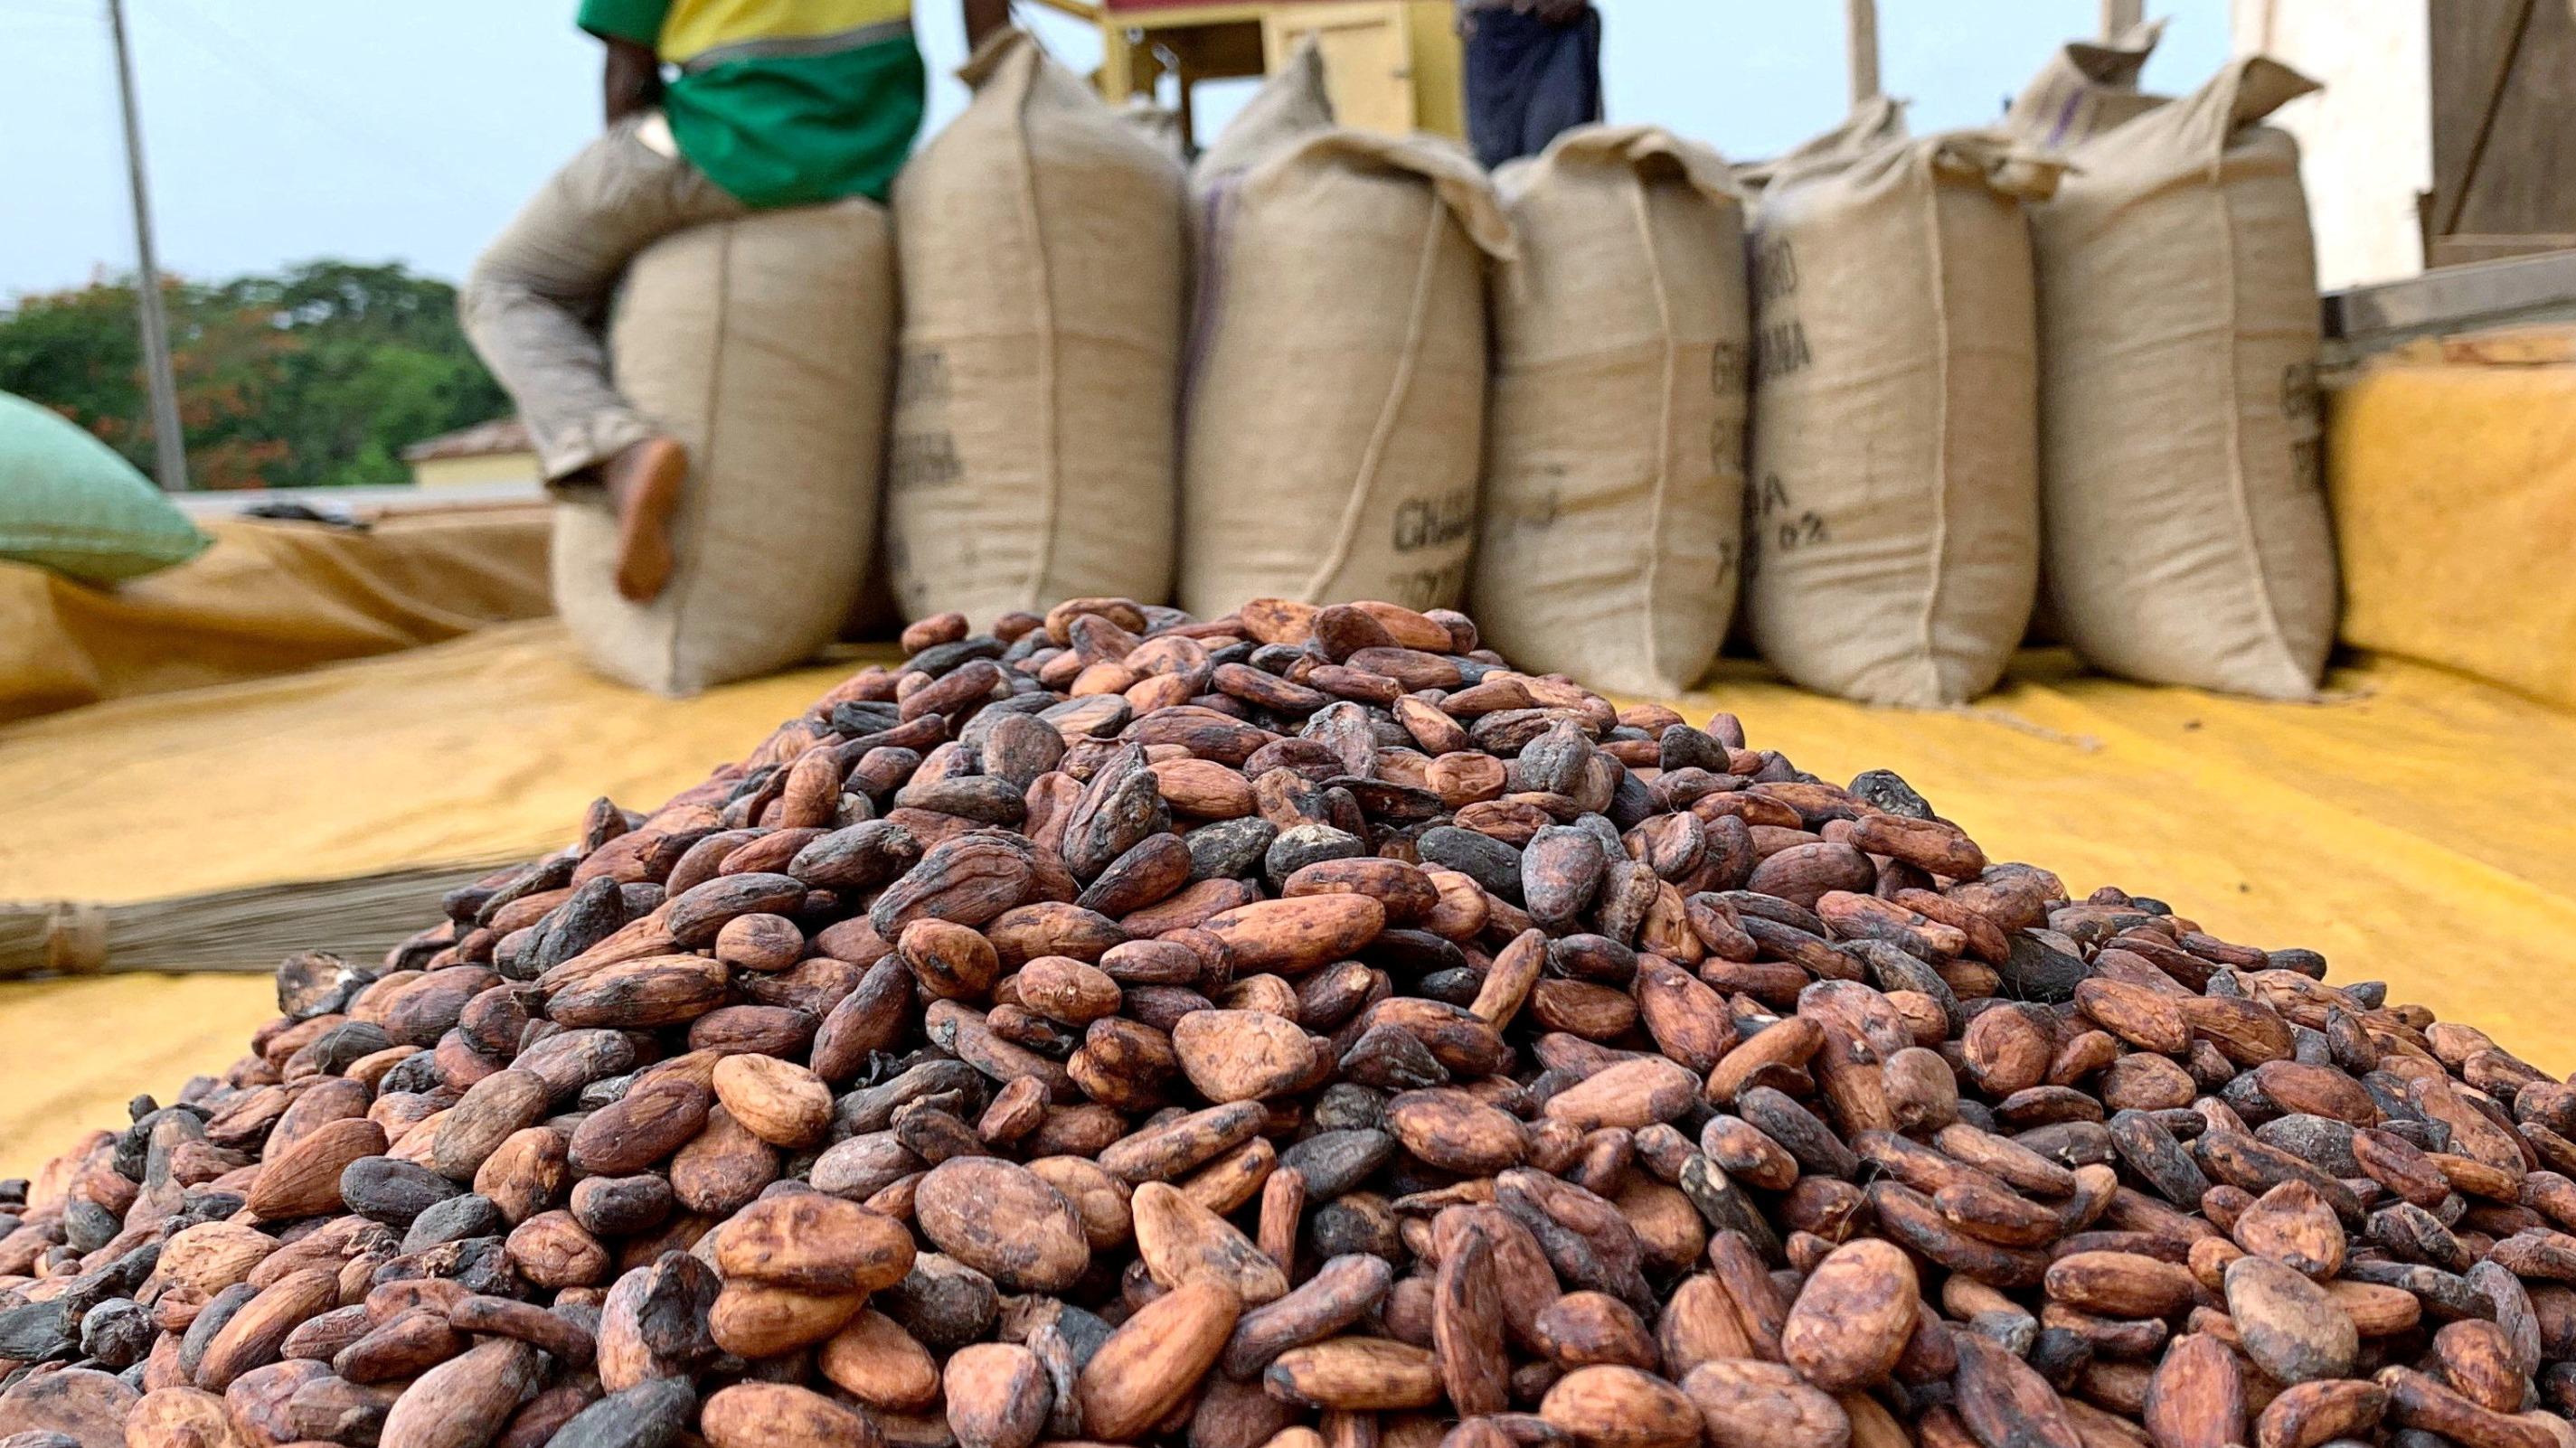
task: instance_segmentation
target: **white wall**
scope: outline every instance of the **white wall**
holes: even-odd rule
[[[2326,290],[2414,275],[2424,264],[2415,197],[2431,187],[2428,0],[2231,0],[2231,40],[2236,54],[2267,53],[2323,84],[2323,91],[2285,105],[2272,119],[2300,140],[2302,168],[2317,240],[2320,283]]]

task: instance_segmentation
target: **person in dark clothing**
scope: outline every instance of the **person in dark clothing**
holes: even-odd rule
[[[1490,169],[1512,159],[1538,154],[1560,132],[1602,119],[1600,69],[1601,17],[1588,0],[1459,0],[1459,24],[1465,40],[1465,84],[1469,142],[1479,162]]]

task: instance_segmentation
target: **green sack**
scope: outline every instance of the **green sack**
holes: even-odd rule
[[[211,542],[146,478],[106,444],[52,411],[16,396],[0,392],[0,558],[33,563],[89,583],[108,583],[141,576],[192,558]]]

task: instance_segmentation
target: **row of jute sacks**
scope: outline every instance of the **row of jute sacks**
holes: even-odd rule
[[[2336,584],[2316,462],[2313,248],[2291,140],[2257,121],[2310,85],[2268,60],[2236,61],[2194,96],[2159,104],[2133,90],[2145,44],[2063,50],[2000,129],[1911,138],[1886,102],[1759,170],[1732,171],[1710,150],[1651,127],[1587,127],[1490,180],[1453,145],[1335,127],[1311,50],[1268,83],[1188,174],[1019,33],[990,42],[963,71],[975,99],[903,173],[888,220],[867,202],[756,217],[667,240],[636,263],[613,337],[621,385],[692,447],[679,576],[654,605],[627,605],[607,587],[614,525],[597,507],[564,508],[554,558],[559,606],[598,663],[635,683],[680,692],[805,657],[881,582],[904,618],[958,609],[976,621],[1074,596],[1121,595],[1216,616],[1255,596],[1467,605],[1508,655],[1618,691],[1672,692],[1693,682],[1740,623],[1763,655],[1802,685],[1879,703],[1944,705],[1989,689],[2029,627],[2044,565],[2056,627],[2096,666],[2138,678],[2289,698],[2312,693],[2333,634]]]

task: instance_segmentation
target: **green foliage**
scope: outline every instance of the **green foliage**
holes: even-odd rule
[[[394,264],[368,265],[327,259],[215,284],[164,279],[164,292],[192,480],[204,488],[295,487],[402,483],[409,475],[398,454],[412,442],[502,415],[508,400],[475,358],[456,321],[454,287]],[[154,463],[132,282],[121,278],[62,293],[26,296],[0,311],[0,389],[48,405],[98,436],[149,473]]]

